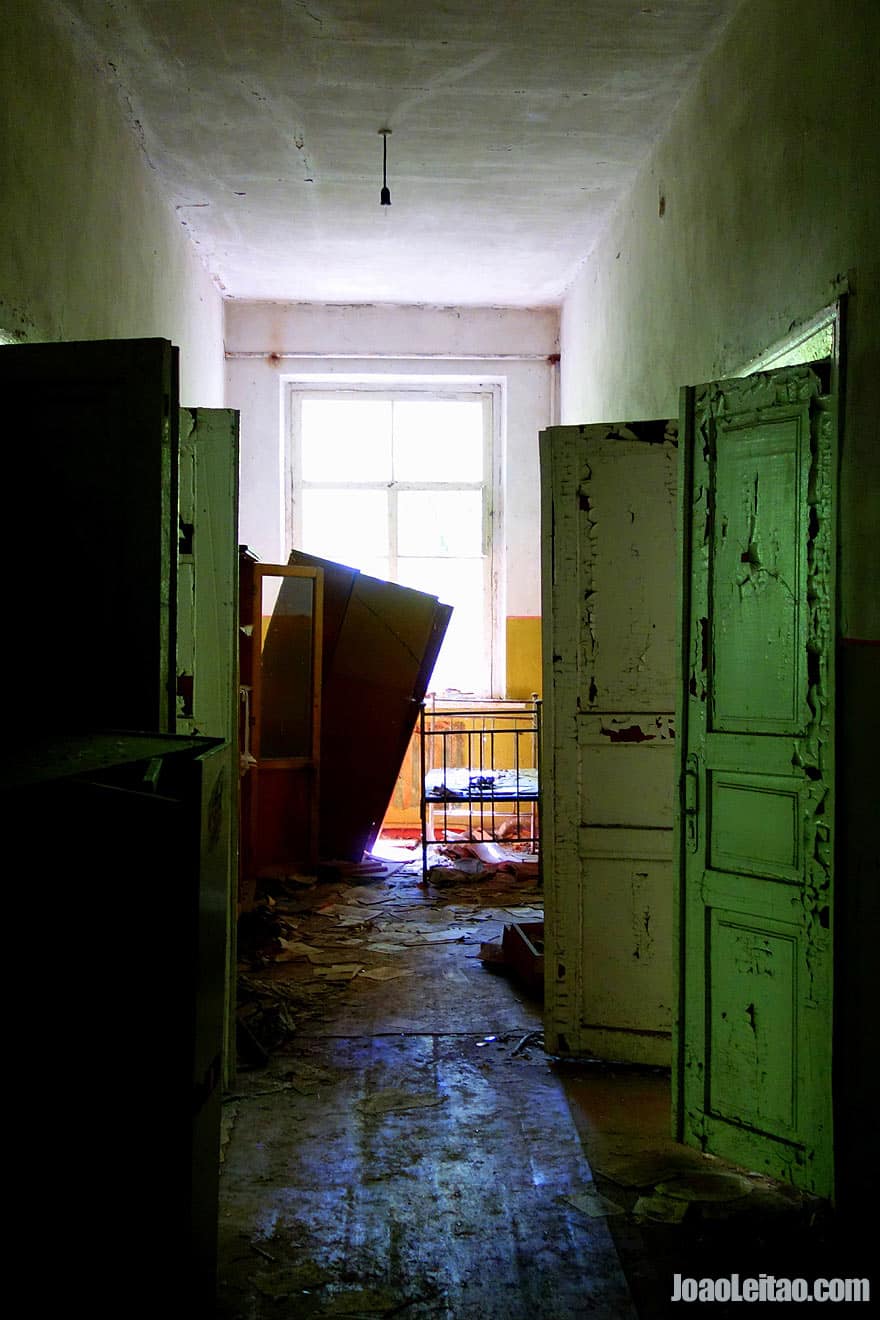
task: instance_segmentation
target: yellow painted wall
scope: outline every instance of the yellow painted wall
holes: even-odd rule
[[[541,620],[539,616],[508,616],[506,620],[506,699],[511,700],[528,700],[536,693],[541,694]],[[407,753],[384,824],[389,827],[405,828],[418,828],[420,821],[420,796],[418,731],[416,731]]]
[[[534,693],[541,694],[541,618],[537,616],[508,616],[506,622],[507,671],[506,676],[506,697],[512,700],[528,700]]]

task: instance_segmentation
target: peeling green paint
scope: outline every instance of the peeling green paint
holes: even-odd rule
[[[690,554],[683,707],[681,834],[686,870],[681,920],[683,996],[682,1059],[684,1134],[688,1141],[826,1196],[832,1192],[831,1095],[833,820],[833,664],[835,400],[825,395],[821,373],[801,366],[687,390],[690,487]]]

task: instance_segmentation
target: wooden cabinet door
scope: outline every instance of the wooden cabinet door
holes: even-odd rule
[[[177,524],[177,350],[163,339],[5,345],[0,353],[0,382],[4,403],[4,529],[7,559],[7,636],[4,646],[4,687],[8,724],[24,736],[38,729],[71,730],[110,728],[172,732],[175,727],[175,687]]]
[[[244,555],[241,562],[240,610],[242,639],[241,679],[247,697],[241,817],[242,839],[242,874],[240,900],[243,909],[252,905],[258,875],[277,870],[314,870],[318,857],[319,764],[321,741],[323,598],[322,569],[258,563]]]

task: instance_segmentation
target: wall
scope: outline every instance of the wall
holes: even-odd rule
[[[2,50],[0,54],[0,176],[3,180],[0,219],[0,329],[21,341],[140,337],[165,337],[180,346],[181,401],[187,405],[217,406],[223,403],[222,301],[187,235],[160,190],[107,71],[99,67],[73,18],[66,17],[63,6],[18,2],[4,8]]]
[[[874,934],[877,918],[878,869],[870,784],[875,782],[880,595],[875,541],[880,487],[880,369],[880,250],[876,220],[880,170],[876,141],[880,9],[873,0],[829,4],[824,0],[746,0],[680,104],[674,119],[566,295],[562,313],[561,416],[567,422],[672,416],[678,412],[677,387],[737,373],[741,367],[849,288],[843,432],[840,449],[838,723],[836,966],[838,1173],[843,1205],[867,1195],[872,1164],[863,1147],[874,1126],[877,1093],[863,1008],[878,996]]]
[[[678,412],[677,387],[731,374],[831,301],[848,278],[850,284],[846,432],[842,446],[841,503],[844,513],[840,597],[842,631],[849,636],[880,637],[880,591],[860,566],[873,563],[879,450],[876,441],[880,394],[877,348],[880,337],[879,251],[876,217],[880,170],[876,141],[880,12],[874,0],[830,5],[821,0],[747,0],[682,101],[668,130],[567,293],[562,314],[561,420],[573,422],[673,416]]]
[[[227,405],[241,410],[241,538],[266,562],[287,560],[284,384],[293,376],[320,372],[329,375],[469,376],[503,383],[505,432],[503,493],[505,541],[502,614],[515,620],[507,634],[517,638],[514,685],[536,691],[540,680],[537,645],[540,612],[538,431],[552,421],[554,407],[558,316],[555,310],[463,309],[381,306],[332,306],[243,303],[226,302]],[[532,668],[525,673],[522,658],[532,655]]]

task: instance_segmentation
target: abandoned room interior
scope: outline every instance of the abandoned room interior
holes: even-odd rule
[[[871,1237],[877,1194],[877,783],[880,340],[880,9],[874,0],[491,0],[483,5],[392,0],[11,0],[2,23],[0,349],[5,411],[7,588],[5,809],[15,1142],[23,1157],[10,1191],[19,1226],[11,1256],[46,1311],[80,1302],[93,1316],[611,1318],[672,1315],[702,1287],[725,1315],[746,1278],[771,1302],[820,1286],[878,1288]]]

